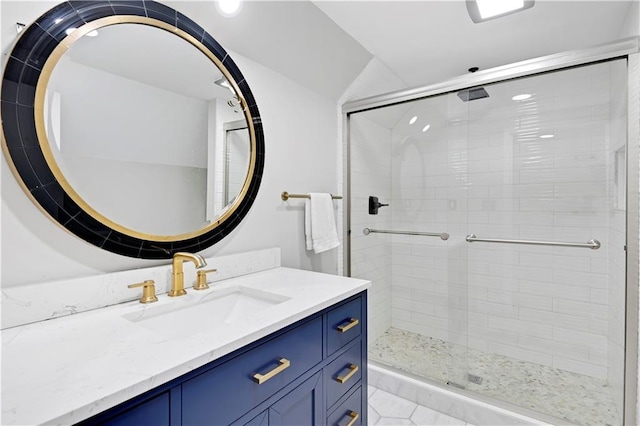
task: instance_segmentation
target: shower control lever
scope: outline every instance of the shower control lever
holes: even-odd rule
[[[369,196],[369,214],[372,215],[376,215],[378,214],[378,210],[380,207],[389,206],[389,204],[385,204],[381,203],[378,201],[378,197],[374,196]]]

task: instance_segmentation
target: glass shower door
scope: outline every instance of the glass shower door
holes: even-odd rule
[[[351,181],[351,275],[371,280],[369,320],[370,360],[440,384],[463,387],[467,376],[467,278],[466,243],[462,237],[466,231],[466,151],[467,131],[464,125],[468,107],[453,93],[350,115]],[[370,214],[367,209],[369,195],[390,206],[380,208],[376,214]],[[367,235],[361,233],[367,227]]]
[[[372,280],[369,296],[369,360],[453,390],[461,388],[504,406],[553,423],[567,422],[583,425],[620,425],[623,408],[625,288],[625,232],[626,60],[618,60],[526,77],[350,114],[351,246],[351,276]],[[368,196],[374,196],[387,205],[374,214],[368,212]]]
[[[625,282],[624,271],[624,150],[626,139],[626,60],[619,60],[485,86],[489,97],[469,102],[468,129],[468,252],[468,377],[466,388],[509,403],[581,425],[621,425],[623,380]]]

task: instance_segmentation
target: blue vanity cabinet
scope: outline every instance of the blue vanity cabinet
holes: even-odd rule
[[[367,369],[366,302],[367,296],[365,291],[242,348],[133,399],[82,422],[83,425],[152,425],[187,426],[204,425],[208,426],[345,425],[366,425]]]
[[[79,423],[81,425],[122,426],[168,426],[174,424],[178,418],[180,401],[180,388],[174,388],[172,389],[164,389],[158,393],[153,392],[150,396],[134,398],[111,409]]]
[[[251,350],[241,354],[218,366],[182,383],[182,425],[194,425],[229,424],[271,397],[287,385],[322,361],[322,317],[316,317],[279,336],[257,346]],[[256,374],[261,374],[264,381],[257,383]]]
[[[157,426],[170,425],[170,416],[169,391],[160,395],[134,407],[118,415],[106,420],[104,423],[105,426],[120,426],[141,425]]]

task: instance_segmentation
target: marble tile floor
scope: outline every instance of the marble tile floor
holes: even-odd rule
[[[452,426],[456,425],[465,426],[473,426],[464,421],[451,417],[379,389],[369,385],[368,390],[368,423],[370,426],[377,425],[390,425],[394,426],[405,425],[432,426]]]
[[[611,390],[603,380],[562,370],[539,364],[517,360],[504,356],[472,349],[466,350],[441,340],[401,330],[390,328],[386,333],[369,346],[369,359],[424,377],[444,383],[451,381],[462,385],[467,389],[565,420],[573,424],[588,426],[620,425],[621,421],[616,409]],[[483,379],[478,384],[467,380],[467,372]]]

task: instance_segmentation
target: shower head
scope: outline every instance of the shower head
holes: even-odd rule
[[[463,90],[458,92],[457,95],[463,102],[466,102],[475,100],[490,97],[486,90],[482,87],[472,88]]]

